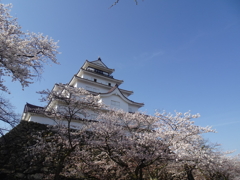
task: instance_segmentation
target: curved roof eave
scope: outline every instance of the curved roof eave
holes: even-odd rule
[[[96,82],[93,81],[85,78],[82,78],[76,75],[74,75],[68,84],[70,85],[74,84],[71,82],[74,82],[76,78],[77,79],[85,81],[96,84],[101,85],[107,87],[105,86],[109,87],[111,87],[107,85],[102,83]],[[120,80],[112,79],[117,83],[115,84],[120,83],[120,85],[123,81],[124,80]],[[122,91],[128,91],[126,92],[130,94],[131,93],[132,95],[133,92],[132,91],[124,90]]]

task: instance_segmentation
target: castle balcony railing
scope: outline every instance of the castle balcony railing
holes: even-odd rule
[[[113,78],[113,76],[112,75],[108,75],[110,74],[101,70],[90,67],[89,67],[85,70],[92,72],[102,75],[108,77]]]

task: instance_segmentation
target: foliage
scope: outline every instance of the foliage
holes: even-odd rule
[[[18,24],[17,19],[12,17],[10,14],[11,4],[5,5],[0,3],[0,78],[1,76],[0,84],[0,88],[2,91],[9,92],[7,87],[4,84],[4,77],[8,76],[14,81],[19,81],[23,88],[28,86],[33,82],[33,78],[40,76],[43,70],[43,65],[49,62],[57,63],[56,55],[58,54],[57,47],[58,49],[57,43],[47,36],[43,36],[42,34],[38,34],[30,32],[23,32],[20,25]]]
[[[8,125],[9,126],[12,128],[13,127],[19,123],[19,115],[17,114],[13,111],[14,108],[9,101],[2,96],[0,96],[0,121],[5,124],[6,124],[6,127],[0,127],[0,135],[6,134],[4,133],[9,130],[9,129]]]
[[[0,91],[5,92],[11,93],[10,92],[7,87],[4,83],[7,76],[13,81],[19,81],[23,88],[28,86],[33,83],[34,78],[40,78],[41,74],[43,71],[43,65],[49,63],[49,62],[58,63],[56,57],[58,53],[57,48],[58,48],[57,43],[47,36],[43,36],[42,34],[38,34],[29,32],[23,32],[20,25],[18,24],[17,19],[10,15],[11,4],[5,5],[0,2]],[[12,127],[18,123],[19,117],[13,110],[13,107],[9,101],[5,97],[1,96],[0,99],[0,120],[3,124],[0,130],[2,136],[9,126]],[[5,124],[6,128],[4,126]]]
[[[49,103],[46,109],[47,114],[44,114],[50,118],[58,120],[65,120],[69,124],[73,121],[71,120],[82,119],[91,118],[90,116],[107,107],[101,103],[100,104],[100,100],[99,96],[95,96],[93,95],[89,92],[82,88],[77,88],[70,86],[66,84],[56,84],[53,89],[52,91],[48,90],[39,91],[38,93],[42,96],[41,97],[40,101]]]
[[[224,154],[217,150],[215,146],[208,145],[201,136],[202,133],[215,132],[209,127],[202,127],[194,125],[193,118],[198,118],[200,114],[192,115],[188,112],[183,114],[178,112],[171,114],[156,112],[154,116],[150,116],[143,113],[128,113],[121,110],[116,110],[108,109],[99,102],[99,98],[82,89],[60,84],[51,91],[43,91],[42,93],[47,95],[50,108],[46,115],[58,122],[56,126],[53,126],[54,135],[50,137],[36,136],[39,142],[30,148],[29,151],[33,157],[46,157],[44,163],[50,163],[55,164],[54,174],[46,175],[45,179],[59,179],[60,175],[71,178],[94,179],[134,179],[138,180],[149,179],[170,179],[174,180],[181,179],[195,180],[200,179],[214,179],[219,178],[232,179],[239,176],[240,160],[235,158],[229,158]],[[98,117],[93,120],[89,118],[92,112],[96,113]],[[77,121],[78,127],[70,125]],[[227,166],[222,166],[220,162],[224,162]],[[54,106],[57,104],[62,106]]]
[[[55,168],[54,179],[59,179],[60,174],[63,170],[64,166],[63,165],[72,155],[78,149],[85,143],[85,138],[88,137],[87,128],[87,122],[90,121],[91,115],[98,113],[107,108],[101,103],[99,103],[99,97],[93,95],[84,89],[80,88],[75,88],[71,86],[64,84],[56,84],[52,91],[48,90],[45,90],[38,92],[41,96],[41,101],[47,101],[48,105],[44,114],[47,117],[51,119],[56,122],[57,126],[53,126],[52,129],[56,134],[50,138],[46,139],[41,137],[39,139],[39,145],[32,149],[33,156],[36,157],[36,155],[41,159],[42,154],[49,156],[49,151],[51,148],[51,153],[50,157],[46,159],[45,163],[51,163],[55,164]],[[77,126],[72,124],[77,121]],[[78,157],[74,156],[75,161]]]

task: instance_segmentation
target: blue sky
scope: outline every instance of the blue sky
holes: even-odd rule
[[[109,9],[114,0],[50,0],[2,0],[2,3],[13,3],[13,8],[11,14],[17,18],[24,31],[40,32],[51,37],[60,43],[58,59],[61,65],[46,66],[41,80],[22,91],[18,82],[6,82],[11,91],[10,95],[3,94],[16,106],[17,113],[22,113],[24,105],[27,102],[37,105],[46,105],[38,101],[39,96],[34,92],[53,87],[54,83],[67,83],[83,64],[86,59],[90,61],[95,60],[100,56],[107,66],[115,69],[114,77],[125,81],[120,88],[135,91],[130,99],[139,102],[144,102],[145,106],[141,110],[153,114],[155,109],[171,112],[177,111],[184,112],[189,110],[193,113],[200,113],[202,118],[196,119],[196,124],[203,126],[211,125],[219,133],[206,135],[210,141],[222,144],[224,150],[238,150],[235,154],[240,152],[240,58],[240,0],[221,0],[215,1],[203,0],[199,1],[185,0],[157,0],[150,0],[140,1],[136,6],[133,0],[122,0],[115,6]]]

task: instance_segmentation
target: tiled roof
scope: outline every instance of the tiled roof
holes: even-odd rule
[[[51,112],[49,112],[45,111],[45,108],[38,106],[27,103],[26,104],[24,109],[24,113],[30,113],[28,112],[32,113],[39,114],[51,115]],[[77,120],[91,122],[97,122],[96,120],[81,118],[79,118],[75,117],[74,120]]]
[[[89,62],[97,65],[102,66],[106,68],[108,68],[102,61],[100,57],[98,59],[93,61],[89,61]]]
[[[24,108],[24,113],[30,112],[37,113],[43,113],[44,111],[44,107],[42,107],[34,105],[27,103],[26,104]]]

